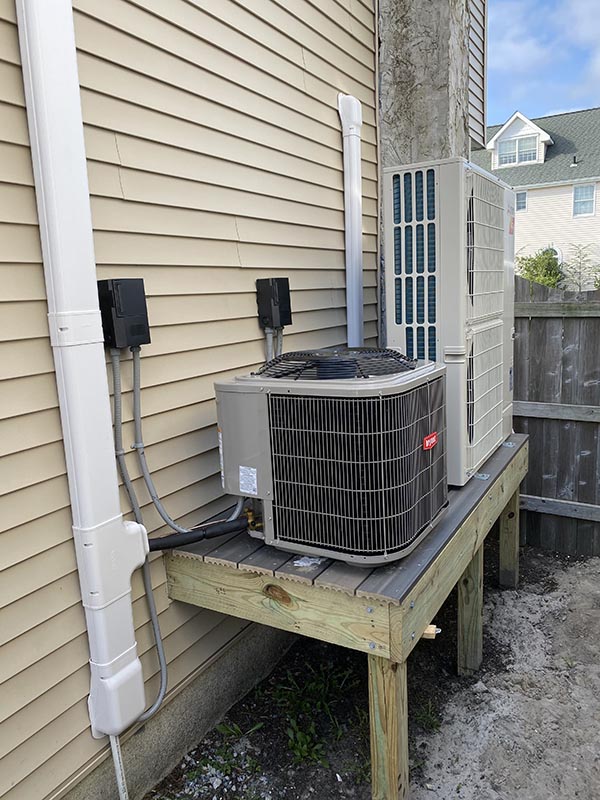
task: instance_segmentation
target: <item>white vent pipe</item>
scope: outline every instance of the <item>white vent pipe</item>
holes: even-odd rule
[[[50,336],[54,357],[82,600],[85,611],[90,651],[91,682],[89,708],[94,736],[119,734],[138,718],[145,708],[143,676],[137,653],[131,601],[131,574],[143,562],[149,546],[143,525],[123,521],[120,508],[102,330],[98,302],[92,228],[71,0],[17,0],[18,26],[48,306]]]
[[[347,338],[348,347],[359,347],[363,345],[363,265],[362,242],[362,191],[361,168],[361,140],[362,110],[360,101],[351,95],[338,94],[338,109],[342,125],[343,145],[346,272]]]

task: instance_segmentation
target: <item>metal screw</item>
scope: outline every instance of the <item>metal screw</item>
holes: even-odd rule
[[[412,639],[414,640],[416,636],[416,633],[414,632],[412,632],[411,636],[411,640]]]
[[[414,600],[410,602],[410,607],[411,609],[415,607],[415,602]]]
[[[370,607],[367,607],[366,611],[369,615],[370,614],[373,612],[373,608],[369,606]]]
[[[376,648],[376,646],[374,642],[370,642],[369,644],[369,648],[372,650]]]

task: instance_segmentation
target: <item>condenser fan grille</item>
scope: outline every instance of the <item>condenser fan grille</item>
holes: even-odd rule
[[[369,558],[397,553],[410,545],[433,521],[447,502],[445,439],[445,402],[443,377],[400,394],[365,398],[288,395],[269,394],[269,406],[273,478],[273,527],[276,540]],[[438,443],[429,448],[425,444],[435,432]]]
[[[300,380],[332,380],[362,378],[400,374],[414,369],[417,362],[395,350],[379,348],[344,348],[333,350],[302,351],[286,353],[270,361],[258,370],[256,374],[266,378]]]

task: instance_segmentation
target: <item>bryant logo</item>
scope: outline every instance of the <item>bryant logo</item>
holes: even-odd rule
[[[427,436],[423,439],[423,449],[428,450],[432,449],[438,442],[438,436],[437,432],[433,432]]]

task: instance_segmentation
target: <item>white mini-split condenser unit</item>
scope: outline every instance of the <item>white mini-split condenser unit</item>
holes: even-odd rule
[[[371,348],[287,353],[267,363],[257,373],[215,383],[224,489],[230,494],[262,499],[264,529],[250,533],[281,549],[365,564],[377,564],[405,555],[432,529],[447,501],[445,396],[445,369],[441,365],[411,361],[397,351]]]
[[[464,159],[451,159],[384,170],[384,222],[387,344],[417,358],[443,362],[447,366],[448,478],[450,485],[464,485],[503,440],[510,434],[512,425],[512,358],[514,263],[514,193],[504,183]]]

